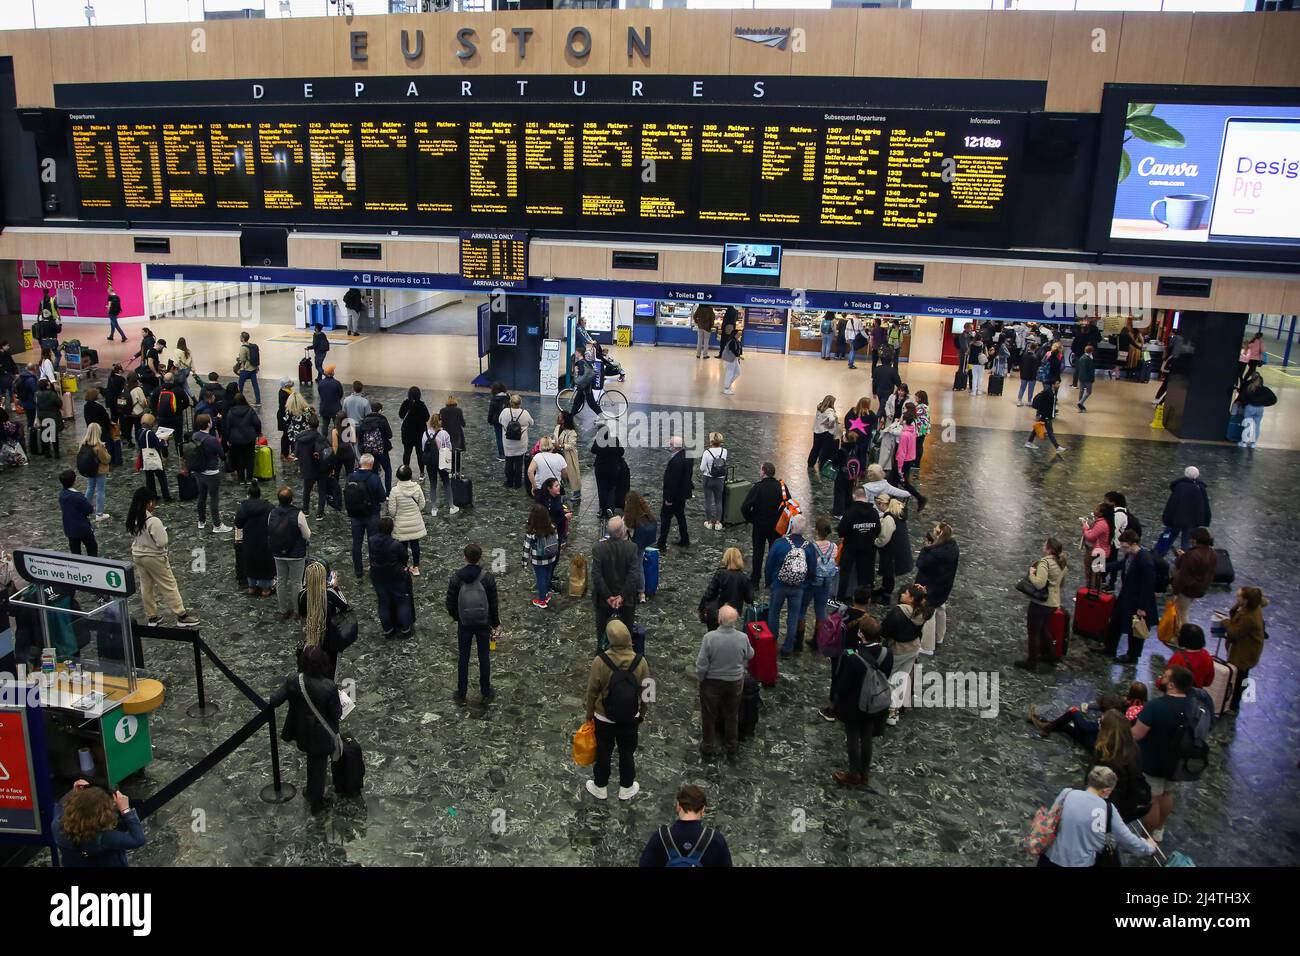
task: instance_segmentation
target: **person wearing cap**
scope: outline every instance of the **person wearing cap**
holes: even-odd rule
[[[1182,479],[1177,479],[1170,484],[1170,494],[1161,517],[1165,529],[1155,550],[1162,555],[1169,550],[1175,535],[1181,535],[1180,547],[1185,551],[1190,547],[1193,530],[1203,527],[1208,528],[1211,522],[1211,510],[1207,487],[1200,479],[1199,469],[1191,465],[1185,469]]]
[[[320,382],[318,387],[320,402],[319,412],[322,434],[328,436],[330,427],[336,415],[342,410],[343,396],[343,386],[334,376],[336,365],[330,364],[324,366],[324,377]]]

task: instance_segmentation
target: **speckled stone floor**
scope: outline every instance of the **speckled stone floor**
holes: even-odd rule
[[[843,766],[843,733],[817,716],[829,675],[825,660],[806,654],[783,664],[779,685],[765,692],[760,727],[735,764],[703,765],[698,756],[698,698],[691,668],[702,632],[694,613],[701,590],[726,545],[748,546],[748,528],[704,532],[700,496],[689,507],[694,548],[666,556],[660,593],[637,617],[647,625],[658,698],[641,733],[638,765],[642,794],[629,803],[592,801],[569,754],[592,654],[591,599],[558,598],[546,612],[530,607],[532,580],[518,565],[524,496],[504,490],[485,420],[486,394],[462,395],[472,433],[465,466],[475,480],[476,508],[431,520],[417,592],[419,626],[415,640],[387,643],[379,633],[371,587],[351,580],[346,518],[332,514],[314,527],[313,547],[341,570],[345,591],[360,611],[362,638],[340,661],[340,678],[355,680],[358,706],[344,726],[367,751],[367,792],[312,820],[300,799],[272,806],[257,798],[270,776],[266,737],[260,734],[147,821],[149,844],[132,855],[136,865],[631,865],[655,826],[670,819],[676,787],[689,780],[707,788],[712,813],[741,865],[1027,865],[1020,841],[1037,806],[1080,778],[1086,759],[1063,738],[1041,739],[1024,720],[1031,702],[1048,713],[1134,679],[1135,669],[1107,665],[1078,647],[1053,676],[1027,675],[1009,666],[1023,651],[1023,599],[1011,589],[1049,532],[1072,541],[1078,518],[1110,488],[1123,489],[1146,529],[1156,529],[1168,481],[1194,462],[1211,487],[1217,543],[1233,552],[1239,583],[1258,584],[1268,594],[1271,639],[1258,669],[1258,700],[1216,727],[1212,768],[1180,798],[1165,841],[1205,865],[1295,865],[1300,856],[1294,694],[1300,661],[1292,623],[1300,606],[1293,571],[1297,453],[1072,436],[1067,456],[1023,448],[1021,434],[965,427],[927,444],[922,479],[931,503],[924,516],[953,524],[963,555],[950,606],[948,642],[926,668],[999,674],[999,708],[994,718],[966,709],[916,709],[876,742],[872,793],[839,790],[830,774]],[[243,679],[268,694],[291,667],[299,627],[277,620],[274,600],[249,599],[235,585],[230,537],[196,533],[191,502],[161,508],[182,592],[203,620],[202,635]],[[456,666],[453,630],[441,606],[447,581],[467,540],[504,550],[508,570],[499,576],[507,634],[492,658],[496,702],[458,707],[452,700]],[[252,707],[209,667],[207,688],[222,710],[207,722],[185,716],[194,698],[190,656],[180,645],[147,644],[149,670],[167,682],[167,702],[154,719],[155,762],[125,788],[138,799],[162,787],[253,715]],[[830,486],[809,483],[804,466],[811,420],[805,415],[703,410],[704,428],[722,431],[742,474],[771,458],[808,511],[828,512]],[[54,466],[40,459],[28,469],[0,474],[0,538],[5,543],[62,549]],[[122,519],[136,479],[127,466],[108,480],[111,521],[98,527],[103,555],[130,554]],[[633,483],[657,509],[663,449],[630,450]],[[586,454],[587,504],[578,510],[573,545],[586,551],[596,537],[595,495]],[[1195,609],[1200,624],[1232,598],[1221,587]],[[295,750],[282,748],[286,777],[301,786],[304,766]],[[201,544],[207,548],[207,573],[193,574],[184,554]],[[222,492],[227,521],[242,495],[231,481]],[[393,419],[403,391],[375,389]],[[1151,641],[1135,676],[1149,681],[1153,668]],[[532,414],[550,423],[554,406],[530,399]],[[198,833],[192,823],[200,808],[207,824]]]

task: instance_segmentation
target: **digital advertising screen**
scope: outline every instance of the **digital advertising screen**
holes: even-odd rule
[[[252,224],[577,230],[748,238],[939,244],[1004,248],[1010,244],[1012,204],[1023,148],[1025,113],[951,110],[630,104],[486,103],[348,104],[110,108],[68,112],[70,170],[77,182],[81,219],[193,224],[232,222]],[[750,245],[727,275],[756,284],[779,272],[779,247]]]
[[[777,245],[746,243],[727,243],[724,248],[722,278],[724,284],[779,286],[781,266],[781,247]]]
[[[1286,259],[1300,251],[1300,105],[1181,102],[1130,94],[1113,106],[1112,133],[1123,123],[1118,151],[1103,156],[1100,176],[1114,176],[1114,198],[1106,218],[1104,237],[1111,247],[1133,248],[1152,243],[1201,244],[1224,248],[1256,247],[1255,259],[1280,253]]]

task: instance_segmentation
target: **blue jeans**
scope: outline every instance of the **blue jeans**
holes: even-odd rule
[[[1093,384],[1085,384],[1080,386],[1080,394],[1078,400],[1078,405],[1083,406],[1091,395],[1093,391]]]
[[[260,389],[256,375],[256,371],[240,371],[238,382],[238,390],[242,393],[246,381],[252,381],[255,399],[255,403],[260,403]]]
[[[832,589],[838,582],[838,574],[820,584],[809,584],[805,586],[799,617],[800,621],[804,620],[809,606],[813,606],[815,622],[819,622],[827,616],[827,606]]]
[[[1022,401],[1031,402],[1037,383],[1036,379],[1032,378],[1026,379],[1022,377],[1020,383],[1016,401]]]
[[[546,601],[549,591],[554,569],[553,563],[539,565],[534,563],[533,567],[536,583],[537,599],[540,601]]]
[[[314,352],[314,363],[316,370],[316,382],[318,383],[323,379],[324,375],[323,367],[326,353],[320,352]]]
[[[110,327],[110,334],[107,340],[112,341],[114,333],[122,336],[122,341],[126,342],[126,336],[118,321],[117,316],[109,315]]]
[[[821,358],[828,359],[831,353],[833,338],[833,333],[822,333],[821,338]]]
[[[394,630],[404,632],[410,630],[413,624],[406,583],[386,584],[374,583],[381,626],[385,634]]]
[[[458,625],[457,630],[459,656],[458,657],[457,686],[456,697],[462,699],[466,696],[468,688],[468,678],[469,658],[471,647],[476,644],[478,657],[480,693],[485,696],[491,693],[490,678],[489,647],[491,629],[487,626],[469,627]]]
[[[349,516],[352,535],[352,556],[355,574],[359,579],[363,573],[361,545],[363,536],[368,540],[369,536],[377,532],[379,516],[376,514],[364,519]]]
[[[85,494],[87,501],[92,504],[96,515],[103,514],[105,509],[106,475],[99,475],[87,479],[87,488]]]
[[[1264,407],[1247,405],[1242,408],[1243,418],[1243,426],[1241,440],[1253,445],[1259,439],[1262,418],[1264,411]]]
[[[849,366],[853,366],[855,363],[856,351],[856,347],[853,339],[849,339],[846,334],[846,339],[848,339],[849,352],[848,362]]]
[[[1171,549],[1172,545],[1173,539],[1180,536],[1181,540],[1179,546],[1182,550],[1188,550],[1191,545],[1191,536],[1192,528],[1174,529],[1166,527],[1162,533],[1161,538],[1168,537],[1169,545],[1161,548],[1159,538],[1154,549],[1157,553],[1162,555],[1167,553]]]
[[[782,604],[788,605],[787,616],[787,635],[780,649],[787,654],[793,652],[797,643],[796,633],[805,589],[803,585],[793,586],[776,581],[772,585],[769,600],[768,624],[774,636],[778,635]]]
[[[505,457],[503,445],[503,427],[499,424],[493,424],[496,442],[498,459],[503,460]]]

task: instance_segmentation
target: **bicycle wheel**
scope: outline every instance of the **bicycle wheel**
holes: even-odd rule
[[[628,407],[627,399],[622,392],[616,389],[608,389],[602,393],[599,400],[603,413],[618,419],[624,415]]]
[[[558,409],[566,412],[571,410],[575,394],[575,390],[571,387],[566,387],[557,393],[555,401]]]

